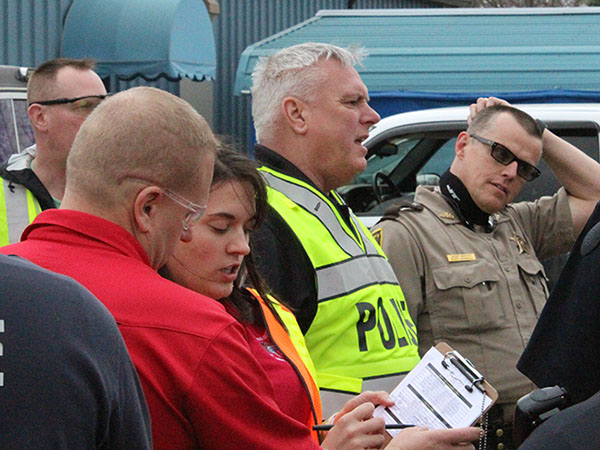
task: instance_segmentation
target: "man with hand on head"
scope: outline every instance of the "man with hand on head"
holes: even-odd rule
[[[490,411],[491,439],[511,449],[512,418],[516,401],[534,388],[533,384],[516,370],[516,363],[528,342],[548,295],[545,273],[540,260],[569,251],[600,196],[600,165],[576,148],[540,126],[532,117],[500,100],[492,97],[479,99],[472,107],[468,130],[459,134],[455,146],[456,156],[449,170],[441,177],[439,187],[417,187],[414,205],[389,208],[382,222],[374,228],[404,290],[410,313],[417,325],[421,355],[439,341],[445,341],[472,361],[499,392],[498,402]],[[534,180],[540,172],[535,166],[542,156],[563,186],[554,196],[541,198],[533,202],[511,203],[525,183]]]
[[[18,242],[23,230],[42,210],[57,207],[64,196],[66,160],[77,131],[87,116],[106,96],[106,90],[100,78],[94,71],[94,61],[87,59],[79,59],[57,58],[41,64],[30,76],[27,91],[28,108],[27,113],[34,132],[36,144],[10,157],[0,168],[0,176],[3,180],[2,193],[4,206],[0,211],[0,245]]]

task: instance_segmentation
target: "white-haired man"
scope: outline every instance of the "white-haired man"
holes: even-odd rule
[[[270,212],[265,224],[255,236],[254,246],[260,270],[275,293],[294,309],[316,367],[319,386],[322,391],[324,411],[334,411],[345,397],[365,389],[392,389],[401,377],[418,363],[416,331],[407,311],[402,292],[385,255],[367,230],[348,208],[334,190],[348,182],[366,167],[366,149],[361,143],[368,135],[370,126],[379,121],[379,116],[368,104],[368,91],[354,66],[361,61],[364,52],[321,43],[306,43],[284,49],[260,61],[253,72],[252,110],[258,144],[254,155],[263,165],[260,170],[269,182]]]
[[[418,363],[416,331],[407,311],[402,292],[382,250],[334,190],[349,181],[366,167],[366,149],[362,144],[371,125],[379,121],[379,115],[369,107],[367,89],[354,67],[365,56],[361,50],[346,49],[327,44],[305,43],[284,49],[259,62],[253,73],[253,113],[257,134],[256,156],[264,165],[259,169],[268,181],[270,211],[264,224],[254,237],[253,252],[257,254],[262,273],[275,292],[296,314],[316,369],[325,415],[336,411],[346,398],[366,389],[391,390],[402,376]],[[416,427],[393,442],[401,448],[424,449],[446,449],[458,444],[473,449],[466,441],[475,439],[477,429],[429,430]]]

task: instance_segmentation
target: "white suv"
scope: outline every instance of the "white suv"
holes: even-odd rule
[[[389,205],[401,198],[412,200],[417,184],[434,185],[438,183],[440,175],[448,169],[454,157],[454,145],[458,134],[467,128],[468,107],[458,107],[424,110],[393,115],[383,119],[372,127],[365,145],[369,150],[367,169],[346,186],[341,187],[338,191],[353,210],[369,227],[375,224]],[[600,104],[530,104],[514,106],[545,122],[550,130],[576,146],[594,159],[599,161],[600,151],[599,132],[600,128]],[[551,195],[558,189],[559,183],[543,160],[538,165],[542,173],[540,177],[526,184],[515,201],[535,199],[543,195]],[[562,257],[545,263],[547,274],[552,282],[558,274],[566,257]]]
[[[454,145],[457,135],[467,128],[468,106],[423,110],[398,114],[384,118],[371,128],[369,137],[364,144],[369,149],[367,169],[347,185],[337,189],[352,209],[367,222],[381,215],[387,206],[400,196],[411,198],[418,184],[437,184],[440,175],[448,169],[454,157]],[[599,133],[600,129],[600,104],[531,104],[514,106],[527,112],[535,118],[543,120],[553,132],[576,146],[593,158],[599,161],[600,149]],[[531,199],[554,193],[560,185],[545,163],[540,161],[539,167],[543,174],[532,182],[527,183],[516,200]]]

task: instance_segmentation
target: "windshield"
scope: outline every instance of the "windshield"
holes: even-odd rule
[[[356,177],[351,184],[356,184],[371,183],[375,174],[379,172],[389,175],[394,168],[401,162],[420,141],[420,138],[395,138],[387,141],[387,144],[393,144],[396,148],[396,153],[388,156],[380,156],[376,154],[372,155],[368,161],[366,170],[357,176]]]
[[[455,155],[455,148],[456,138],[454,137],[445,142],[439,149],[426,163],[418,173],[417,175],[435,174],[441,176],[450,167]]]
[[[445,172],[450,166],[454,157],[454,151],[456,136],[442,141],[438,136],[435,139],[421,136],[416,137],[411,137],[393,138],[377,147],[380,148],[386,147],[385,155],[381,156],[377,154],[372,155],[368,160],[367,169],[356,177],[351,184],[371,184],[375,173],[381,172],[386,175],[390,175],[417,146],[422,146],[428,142],[436,147],[441,144],[439,148],[416,174],[416,176],[434,174],[439,176]],[[392,152],[391,148],[395,147],[395,154],[388,154]],[[400,180],[393,180],[397,182]]]

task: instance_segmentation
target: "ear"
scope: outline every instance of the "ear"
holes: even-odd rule
[[[134,202],[134,218],[135,224],[141,233],[147,233],[151,231],[158,211],[158,205],[162,199],[163,195],[159,187],[155,186],[148,186],[141,190],[137,195]]]
[[[40,105],[35,104],[30,106],[27,109],[27,117],[29,117],[29,120],[34,128],[41,131],[45,131],[48,130],[48,122],[44,108]]]
[[[298,98],[291,96],[284,98],[281,106],[283,116],[294,132],[301,135],[307,134],[308,126],[306,119],[307,105]]]
[[[470,137],[468,133],[463,131],[458,136],[455,145],[455,153],[457,158],[462,159],[465,157],[465,149],[468,143]]]

